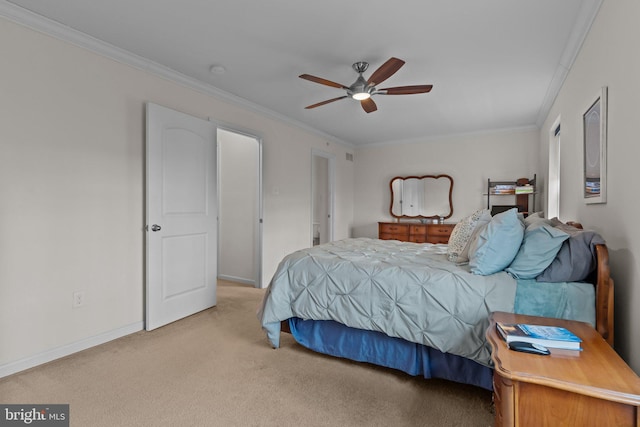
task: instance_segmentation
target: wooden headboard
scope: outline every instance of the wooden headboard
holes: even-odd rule
[[[605,244],[598,244],[595,246],[596,252],[596,261],[597,263],[594,284],[596,288],[596,329],[610,346],[614,346],[614,282],[610,275],[610,271],[608,249]],[[566,224],[583,230],[582,223],[569,221]]]
[[[607,342],[613,347],[614,343],[614,282],[610,275],[609,258],[607,246],[603,244],[599,244],[595,245],[596,251],[597,264],[595,284],[596,290],[596,329]]]

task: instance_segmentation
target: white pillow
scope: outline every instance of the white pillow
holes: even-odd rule
[[[480,226],[487,223],[491,220],[491,217],[489,209],[480,209],[459,221],[453,229],[449,239],[448,245],[447,256],[449,261],[459,263],[463,263],[468,262],[468,258],[466,254],[468,253],[468,245],[475,230]]]

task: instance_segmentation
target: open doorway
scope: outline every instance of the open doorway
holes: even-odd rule
[[[329,242],[333,240],[334,208],[334,184],[335,156],[321,151],[312,150],[312,203],[311,210],[312,214],[311,235],[311,240],[313,246]]]
[[[217,132],[218,146],[218,196],[219,200],[218,241],[218,278],[250,285],[256,287],[261,287],[261,276],[262,196],[261,172],[262,156],[261,141],[255,136],[228,129],[218,128]]]

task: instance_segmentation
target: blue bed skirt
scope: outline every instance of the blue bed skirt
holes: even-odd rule
[[[292,335],[298,343],[316,352],[400,370],[412,376],[420,375],[426,378],[438,378],[478,386],[488,390],[492,390],[493,369],[466,358],[442,352],[420,344],[412,343],[399,338],[390,337],[382,333],[351,328],[330,320],[319,321],[290,318],[289,324]]]

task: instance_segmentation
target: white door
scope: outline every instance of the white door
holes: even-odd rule
[[[151,330],[216,305],[217,220],[216,149],[216,127],[213,123],[153,104],[147,104],[146,167],[146,229],[146,329]]]

